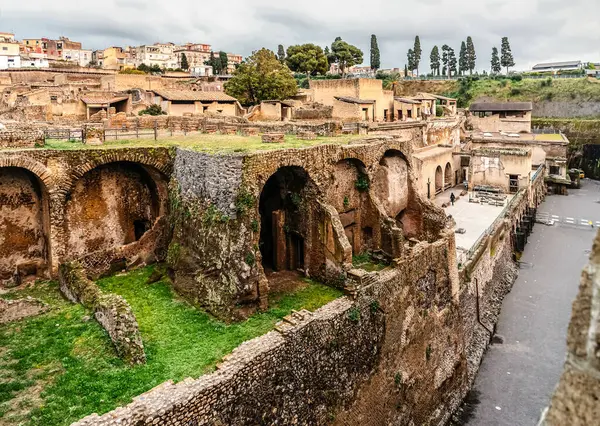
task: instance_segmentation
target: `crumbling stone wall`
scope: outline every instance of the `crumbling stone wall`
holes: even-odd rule
[[[143,344],[136,319],[128,303],[120,296],[104,292],[93,282],[87,278],[81,265],[74,263],[65,263],[60,266],[59,272],[60,290],[72,302],[80,303],[93,311],[96,319],[108,333],[116,349],[118,355],[130,364],[143,364],[146,360]]]
[[[578,296],[573,303],[572,315],[567,337],[567,347],[568,351],[563,374],[551,401],[549,409],[543,415],[539,425],[555,426],[566,425],[581,426],[595,424],[600,417],[600,279],[599,271],[600,261],[600,233],[594,242],[589,264],[583,270]]]
[[[12,131],[0,131],[0,148],[26,148],[41,147],[45,145],[44,132],[37,130],[16,130]]]
[[[103,203],[116,194],[122,194],[122,189],[116,188],[114,193],[100,191],[101,198],[95,200],[85,196],[83,188],[76,190],[79,180],[89,172],[105,164],[124,163],[133,163],[145,168],[152,181],[143,184],[126,178],[134,187],[143,188],[142,194],[152,194],[152,200],[158,204],[157,214],[152,219],[147,233],[154,234],[157,238],[146,239],[147,245],[140,240],[127,253],[140,249],[138,254],[155,252],[160,255],[163,250],[153,250],[152,244],[164,244],[165,235],[170,235],[170,227],[158,219],[166,215],[168,198],[166,185],[172,169],[174,148],[129,148],[64,151],[42,150],[9,150],[0,152],[0,172],[5,180],[20,182],[21,188],[27,188],[21,173],[31,173],[42,189],[42,201],[38,201],[32,194],[37,192],[33,189],[22,190],[20,196],[27,193],[31,203],[19,203],[19,208],[0,207],[0,221],[9,218],[9,222],[17,217],[32,217],[23,233],[7,234],[30,239],[35,235],[35,239],[19,245],[15,242],[5,245],[5,253],[1,257],[6,264],[3,268],[14,272],[23,257],[18,254],[27,252],[33,260],[45,260],[38,269],[37,275],[42,277],[44,270],[56,275],[60,263],[80,255],[94,252],[98,249],[112,249],[108,243],[116,231],[109,222],[108,218],[98,218],[97,226],[112,226],[103,230],[91,229],[99,239],[87,239],[88,234],[82,233],[85,243],[73,242],[80,247],[75,252],[69,249],[71,242],[69,234],[77,231],[67,220],[67,205],[71,211],[94,215],[94,202]],[[128,212],[136,212],[139,207],[128,204],[129,200],[124,200],[118,211],[122,213],[116,217],[118,224],[131,217]],[[43,234],[39,233],[40,226],[35,225],[39,203],[46,209],[42,216]],[[82,210],[73,204],[73,194],[77,199],[88,200],[87,208]],[[28,266],[20,275],[36,274],[35,269]],[[13,186],[7,185],[10,191],[6,193],[9,198],[15,196]],[[159,235],[152,232],[160,226],[167,232]],[[129,240],[114,239],[114,244],[126,244]],[[44,249],[29,250],[21,247],[43,247]],[[88,229],[85,221],[79,221],[83,229]],[[72,215],[76,222],[83,217]]]
[[[0,280],[10,279],[16,272],[25,276],[44,272],[47,265],[49,248],[48,233],[49,220],[48,201],[48,193],[42,182],[32,173],[26,169],[14,167],[0,167]]]
[[[161,204],[156,183],[142,166],[131,163],[112,163],[94,168],[76,182],[66,205],[66,218],[69,254],[74,258],[78,258],[88,253],[125,245],[139,240],[143,234],[149,230],[164,208]],[[163,204],[167,200],[163,198]]]
[[[466,367],[460,317],[455,292],[457,277],[450,269],[453,264],[453,234],[448,230],[437,243],[421,243],[392,267],[379,273],[368,274],[356,283],[356,299],[340,298],[312,314],[305,311],[292,315],[274,331],[243,344],[226,357],[215,373],[175,384],[168,382],[147,393],[127,406],[102,416],[92,415],[78,422],[76,426],[121,424],[125,425],[178,424],[309,424],[314,425],[337,424],[443,424],[466,391]],[[252,391],[248,393],[248,383],[252,383]]]

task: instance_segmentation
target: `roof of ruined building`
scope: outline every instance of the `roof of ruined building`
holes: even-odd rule
[[[433,95],[428,93],[420,92],[416,94],[418,95],[412,96],[412,98],[422,100],[437,100],[437,98]]]
[[[417,100],[408,98],[396,97],[395,96],[394,100],[402,103],[413,104],[419,104],[422,103]]]
[[[129,99],[129,96],[120,96],[98,95],[94,96],[93,94],[89,96],[83,96],[79,99],[86,104],[110,104],[118,102]]]
[[[361,99],[353,97],[340,97],[336,96],[335,99],[340,101],[342,102],[358,104],[373,104],[376,102],[373,100],[369,100]]]
[[[266,103],[272,104],[275,103],[279,103],[284,106],[290,107],[294,107],[294,103],[292,101],[272,100],[264,100],[261,102]]]
[[[469,107],[469,111],[474,112],[490,112],[513,111],[532,111],[532,102],[478,102],[473,104]]]
[[[222,92],[212,91],[202,91],[180,90],[152,90],[155,94],[169,101],[198,101],[236,102],[237,99]]]

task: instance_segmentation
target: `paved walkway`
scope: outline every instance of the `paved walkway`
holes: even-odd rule
[[[549,226],[537,224],[526,248],[522,261],[530,265],[521,269],[519,277],[512,290],[505,299],[496,333],[504,338],[504,343],[492,345],[485,356],[475,383],[474,392],[479,400],[472,417],[466,424],[470,426],[536,426],[542,410],[547,406],[561,374],[566,353],[566,333],[571,313],[571,305],[577,293],[582,268],[586,265],[596,229],[557,225]],[[538,211],[560,216],[600,218],[600,187],[596,182],[586,181],[581,190],[571,190],[571,196],[548,196]]]

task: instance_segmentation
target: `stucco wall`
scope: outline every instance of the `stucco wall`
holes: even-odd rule
[[[486,132],[490,132],[531,133],[531,112],[525,112],[524,117],[519,117],[507,115],[506,118],[500,118],[499,114],[495,113],[488,117],[480,117],[475,113],[471,113],[468,118],[467,122],[472,126],[474,130],[480,130]]]
[[[532,170],[532,165],[531,152],[522,153],[520,152],[514,155],[503,153],[490,151],[489,153],[481,152],[473,153],[471,157],[471,163],[469,173],[469,188],[478,185],[486,185],[501,188],[505,193],[509,193],[509,175],[519,175],[519,188],[523,188],[528,186],[530,182]]]

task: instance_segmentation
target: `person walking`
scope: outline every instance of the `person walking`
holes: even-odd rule
[[[456,199],[456,198],[453,192],[452,194],[451,192],[450,199],[452,205],[453,207]]]

